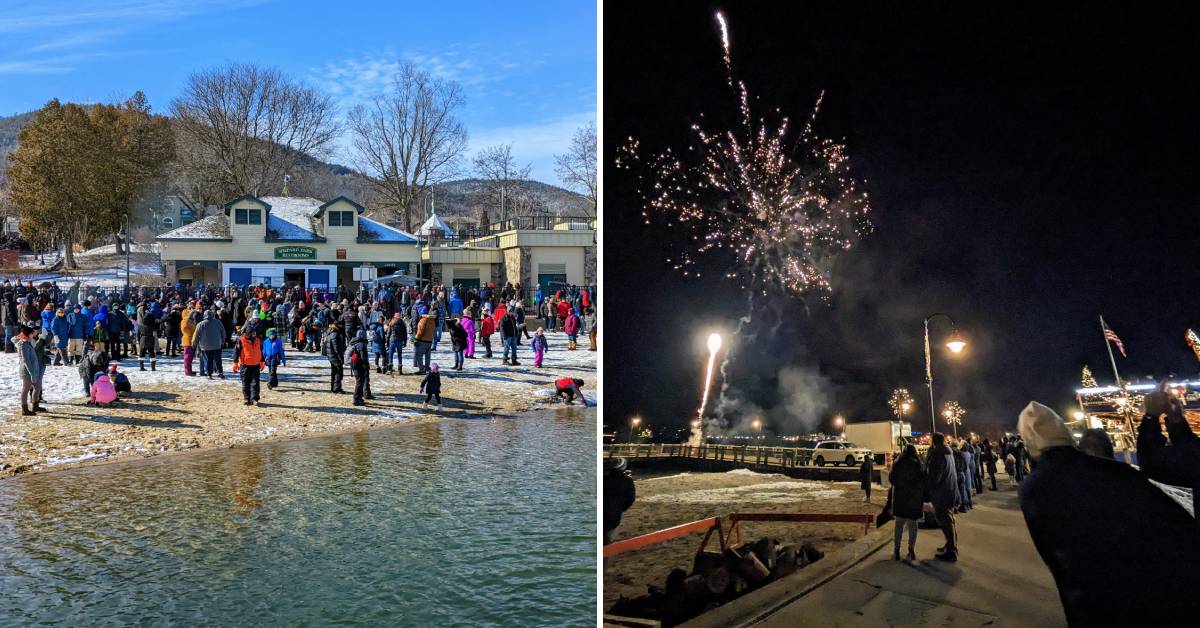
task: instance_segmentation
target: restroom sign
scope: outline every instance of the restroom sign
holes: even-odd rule
[[[302,246],[283,246],[281,247],[276,247],[274,251],[274,258],[284,260],[307,259],[309,260],[316,259],[316,249],[312,247]]]

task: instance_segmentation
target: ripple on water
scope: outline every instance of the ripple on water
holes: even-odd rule
[[[59,623],[71,625],[105,623],[321,624],[335,621],[355,624],[592,625],[595,611],[595,410],[563,409],[495,421],[455,421],[194,454],[164,459],[101,466],[0,481],[0,624]]]

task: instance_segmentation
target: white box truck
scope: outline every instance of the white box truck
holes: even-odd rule
[[[861,447],[870,449],[874,455],[876,464],[882,464],[884,460],[884,454],[890,453],[895,457],[902,451],[902,447],[910,442],[912,438],[912,429],[910,423],[902,421],[873,421],[869,422],[849,423],[845,425],[845,439]]]

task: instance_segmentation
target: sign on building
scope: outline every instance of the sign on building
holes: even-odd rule
[[[353,274],[353,280],[358,282],[373,281],[377,279],[377,268],[373,266],[365,266],[361,267],[352,268]]]
[[[283,246],[274,248],[274,258],[286,260],[305,259],[316,259],[316,249],[312,247],[302,246]]]

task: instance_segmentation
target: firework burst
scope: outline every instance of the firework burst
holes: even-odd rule
[[[706,255],[723,252],[733,255],[736,262],[724,275],[754,293],[779,292],[796,296],[814,294],[824,297],[830,294],[832,265],[837,254],[848,249],[870,230],[868,196],[852,173],[844,144],[816,136],[812,125],[820,109],[820,97],[799,134],[793,132],[787,116],[770,121],[753,114],[746,84],[733,78],[728,26],[723,15],[717,14],[728,81],[738,108],[740,123],[727,130],[715,131],[693,124],[694,143],[681,153],[670,148],[649,156],[642,155],[640,143],[632,137],[618,152],[617,168],[641,171],[637,178],[644,223],[660,222],[685,232],[684,244],[669,254],[668,263],[686,276],[701,277],[698,261]]]
[[[892,410],[895,417],[899,420],[903,419],[904,415],[909,413],[915,406],[914,401],[907,388],[898,388],[893,391],[888,403]]]

